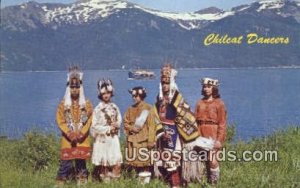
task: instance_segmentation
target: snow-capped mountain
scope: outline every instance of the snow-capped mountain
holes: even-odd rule
[[[142,7],[136,4],[121,0],[83,0],[72,4],[67,5],[55,6],[51,4],[40,4],[33,2],[29,2],[13,8],[13,10],[19,8],[20,12],[24,12],[31,11],[35,10],[38,14],[40,18],[42,24],[46,25],[51,24],[55,28],[60,25],[67,24],[73,24],[77,25],[95,21],[100,21],[114,14],[118,14],[122,10],[136,9],[159,17],[168,19],[176,22],[182,27],[186,29],[198,29],[202,27],[202,24],[212,21],[218,20],[234,14],[234,12],[230,11],[222,11],[210,13],[209,12],[205,13],[201,12],[187,13],[163,12]]]
[[[93,0],[89,0],[85,1],[80,1],[69,5],[65,7],[59,7],[52,9],[48,9],[47,5],[42,7],[45,12],[45,17],[48,23],[55,22],[59,24],[71,23],[75,24],[79,24],[88,22],[93,21],[99,19],[103,19],[111,15],[119,12],[120,10],[130,8],[134,8],[133,5],[125,1],[113,1]]]
[[[102,20],[106,18],[123,10],[134,9],[140,10],[150,14],[171,20],[177,22],[181,26],[186,29],[198,29],[202,27],[201,23],[205,23],[208,21],[212,21],[219,20],[228,16],[234,14],[234,12],[228,11],[227,12],[223,11],[211,13],[200,13],[202,12],[187,13],[163,12],[142,7],[136,4],[130,3],[126,1],[120,0],[83,0],[72,4],[58,6],[54,6],[50,4],[40,4],[32,2],[27,3],[23,4],[18,7],[14,7],[20,9],[20,12],[36,10],[39,14],[42,23],[46,25],[51,24],[55,29],[57,25],[69,24],[73,24],[77,25],[90,22],[97,20]]]
[[[246,10],[255,5],[257,12],[272,10],[276,11],[283,16],[295,16],[299,22],[299,7],[295,14],[287,12],[281,12],[280,10],[291,1],[281,0],[263,0],[253,4],[254,5],[246,5],[226,11],[214,8],[210,8],[190,13],[186,13],[164,12],[142,7],[136,4],[121,0],[82,0],[75,3],[66,5],[40,4],[34,2],[30,2],[14,7],[9,7],[4,9],[4,21],[10,18],[5,14],[11,9],[15,10],[18,9],[24,15],[31,11],[35,18],[39,20],[42,25],[50,25],[55,28],[60,25],[67,24],[72,24],[77,25],[97,21],[101,21],[114,14],[117,14],[121,11],[132,9],[140,10],[147,13],[176,22],[178,24],[185,29],[201,29],[208,23],[216,21]],[[300,1],[293,1],[296,5],[300,5]],[[28,24],[34,28],[37,27],[33,24],[29,24],[29,20]],[[16,29],[18,27],[11,27]]]
[[[161,61],[167,57],[175,59],[178,65],[184,67],[235,67],[293,65],[300,65],[300,6],[300,0],[265,0],[246,5],[235,7],[230,10],[221,10],[213,7],[189,13],[164,12],[147,8],[122,0],[82,0],[71,4],[55,4],[30,2],[15,6],[6,7],[1,10],[1,28],[0,32],[1,46],[1,65],[3,70],[64,70],[67,64],[80,61],[85,63],[85,68],[93,69],[106,68],[119,68],[123,65],[130,67],[136,62],[148,64],[150,69],[160,67]],[[211,33],[228,34],[234,36],[246,35],[251,32],[264,36],[288,36],[291,41],[289,45],[241,45],[237,46],[231,45],[217,45],[207,47],[203,45],[204,38]]]
[[[261,5],[260,6],[257,10],[259,12],[266,9],[279,9],[283,7],[284,5],[284,1],[280,0],[264,0],[257,2]]]
[[[66,7],[61,7],[53,9],[48,9],[46,5],[42,7],[45,12],[45,17],[48,23],[54,22],[60,24],[72,23],[73,24],[80,24],[97,20],[105,19],[107,17],[111,15],[119,12],[123,9],[138,9],[150,14],[171,20],[177,22],[181,26],[186,29],[194,29],[201,28],[201,24],[206,21],[213,21],[221,19],[234,13],[230,12],[206,13],[207,14],[199,13],[181,13],[163,12],[146,8],[141,7],[141,6],[124,1],[117,0],[117,1],[90,0],[86,1],[81,1],[70,5]]]
[[[272,11],[277,14],[283,17],[287,17],[291,16],[294,17],[300,24],[300,1],[296,0],[298,1],[279,0],[262,0],[258,2],[258,7],[256,11],[259,12],[268,11]]]

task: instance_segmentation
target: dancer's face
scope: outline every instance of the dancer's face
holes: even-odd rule
[[[162,90],[163,94],[168,94],[170,90],[170,82],[162,82]]]
[[[70,83],[70,86],[71,98],[75,100],[79,98],[80,90],[80,81],[78,79],[74,78],[73,78]]]
[[[207,97],[208,97],[212,96],[213,90],[213,86],[211,85],[206,84],[202,86],[204,96]]]
[[[133,100],[135,104],[137,104],[142,101],[141,97],[138,95],[132,95]]]
[[[111,93],[110,92],[106,92],[102,94],[102,98],[103,102],[107,103],[110,102],[111,98]]]

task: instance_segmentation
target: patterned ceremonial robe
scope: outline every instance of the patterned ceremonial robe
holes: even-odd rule
[[[181,151],[182,144],[179,135],[179,131],[175,121],[177,113],[176,108],[170,103],[167,97],[162,100],[158,100],[155,106],[157,110],[158,116],[162,125],[163,132],[156,137],[158,138],[157,143],[158,150],[161,152],[170,151],[170,152],[177,151]],[[179,167],[181,166],[181,162],[177,157],[176,160],[173,156],[167,160],[162,160],[155,163],[155,167],[154,169],[156,176],[162,176],[163,179],[169,183],[171,187],[177,186],[181,186],[181,176]],[[169,137],[165,137],[164,134],[168,134]],[[171,171],[170,173],[170,169],[172,169]]]
[[[95,141],[93,145],[92,163],[97,166],[99,165],[106,166],[111,166],[116,165],[122,163],[122,156],[120,148],[119,137],[118,133],[114,134],[110,134],[111,128],[111,123],[116,123],[119,128],[120,128],[122,121],[122,117],[118,107],[113,103],[108,103],[100,102],[94,110],[92,123],[90,131],[91,135],[94,137]]]
[[[158,139],[157,143],[159,150],[181,150],[183,148],[190,152],[193,148],[188,145],[200,136],[197,125],[195,117],[190,108],[190,107],[184,99],[180,92],[177,90],[171,100],[169,99],[159,100],[158,97],[155,107],[156,111],[156,117],[159,117],[161,123],[156,125],[156,132]],[[176,166],[182,166],[182,176],[187,182],[196,181],[200,181],[203,175],[202,170],[203,172],[204,165],[202,161],[193,162],[187,161],[178,161],[177,159]],[[161,135],[165,132],[171,133],[171,138],[167,142]],[[161,166],[168,167],[168,163],[165,162],[161,163],[156,163],[157,166]],[[162,170],[159,174],[156,170],[156,176],[160,176]],[[167,104],[163,104],[167,102],[168,100]]]
[[[157,135],[163,132],[164,132],[164,128],[163,124],[170,124],[169,120],[171,120],[176,126],[178,133],[182,139],[183,142],[186,143],[191,142],[201,135],[199,134],[198,130],[198,126],[195,118],[194,115],[190,109],[190,107],[184,99],[180,92],[177,89],[172,98],[173,99],[168,99],[169,101],[168,105],[164,112],[160,112],[161,110],[162,101],[157,98],[157,101],[155,107],[155,111],[156,117],[158,117],[159,118],[161,123],[157,123],[156,126],[156,133]],[[164,118],[162,114],[159,113],[161,113],[166,114]]]
[[[86,106],[82,110],[78,104],[72,104],[70,109],[66,109],[64,105],[64,101],[61,101],[58,107],[56,118],[57,123],[62,133],[61,144],[61,148],[60,159],[63,160],[82,159],[86,159],[90,158],[91,154],[90,150],[89,129],[91,125],[93,108],[91,102],[88,100],[86,100]],[[83,134],[83,140],[73,145],[67,137],[67,133],[70,131],[74,131]]]
[[[132,166],[137,167],[143,167],[150,166],[150,160],[144,161],[146,160],[139,160],[138,156],[140,156],[137,151],[141,148],[145,148],[146,150],[148,146],[150,143],[150,145],[155,143],[155,125],[153,117],[153,110],[152,106],[143,101],[140,102],[140,103],[133,105],[129,107],[124,116],[124,129],[126,137],[127,145],[127,157],[132,158],[135,152],[137,157],[133,160],[131,161],[127,160],[127,163]],[[133,127],[134,128],[136,120],[141,115],[144,110],[148,111],[149,113],[145,122],[140,131],[137,133],[132,132]]]
[[[159,144],[158,142],[159,148],[165,149],[175,150],[181,150],[181,143],[180,143],[178,130],[175,121],[176,115],[177,113],[175,107],[171,104],[165,104],[158,102],[156,104],[157,111],[161,122],[163,127],[164,132],[166,132],[171,136],[169,140],[168,138],[168,141],[164,141],[161,139],[159,139]]]

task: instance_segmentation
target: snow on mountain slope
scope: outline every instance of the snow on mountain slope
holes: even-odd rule
[[[80,1],[65,7],[60,7],[53,9],[48,9],[47,5],[42,7],[45,12],[45,20],[50,23],[50,22],[54,22],[60,25],[61,24],[66,23],[79,24],[91,21],[97,19],[102,19],[107,17],[113,14],[118,12],[123,9],[129,9],[133,8],[141,10],[148,13],[174,21],[178,22],[180,26],[186,29],[195,29],[201,27],[201,21],[213,21],[221,19],[234,14],[232,11],[216,13],[214,14],[210,13],[206,14],[194,13],[181,13],[163,12],[142,7],[141,6],[124,1],[118,0],[113,1],[105,0],[87,0],[85,1]]]
[[[163,12],[155,10],[144,8],[137,5],[134,5],[134,7],[142,10],[151,14],[168,19],[174,21],[176,21],[182,28],[190,30],[191,29],[198,29],[202,27],[203,23],[208,22],[212,22],[216,20],[219,20],[231,15],[234,15],[234,12],[230,11],[226,12],[214,13],[208,13],[204,14],[196,13],[183,13],[167,12]]]
[[[221,19],[227,16],[232,15],[235,13],[233,12],[225,12],[214,14],[208,14],[190,13],[180,13],[164,12],[152,10],[136,6],[137,7],[145,11],[158,16],[174,20],[186,20],[184,21],[191,20],[211,20],[209,21],[217,20]]]
[[[54,10],[48,10],[47,7],[43,7],[46,12],[45,16],[48,21],[49,22],[50,22],[54,21],[59,23],[62,22],[66,22],[73,23],[75,22],[82,23],[97,19],[98,18],[104,18],[112,14],[117,12],[121,9],[123,9],[128,8],[128,4],[126,2],[122,1],[109,1],[95,0],[92,0],[88,1],[83,1],[72,4],[69,5],[71,6],[55,8]]]
[[[259,6],[257,10],[255,11],[260,12],[267,11],[271,11],[283,17],[293,17],[299,24],[300,22],[300,0],[263,0],[258,2]]]
[[[283,7],[284,5],[284,1],[282,0],[261,0],[263,1],[259,1],[260,6],[261,5],[257,10],[257,12],[259,12],[266,9],[278,9]]]
[[[294,16],[296,20],[300,22],[299,8],[300,4],[300,0],[294,0],[293,8],[285,8],[285,4],[289,3],[285,0],[262,0],[252,4],[236,7],[228,11],[223,11],[218,9],[218,11],[209,11],[201,12],[201,11],[186,13],[164,12],[143,7],[139,5],[123,0],[83,0],[70,4],[57,4],[54,6],[50,4],[40,4],[32,2],[25,3],[19,6],[21,10],[19,17],[21,18],[23,14],[28,14],[31,12],[38,12],[37,17],[40,16],[41,23],[45,25],[50,24],[54,29],[61,25],[70,24],[78,25],[94,21],[100,21],[106,18],[123,10],[135,9],[150,14],[173,21],[183,28],[188,30],[195,29],[200,29],[212,22],[246,11],[254,6],[254,11],[260,13],[269,10],[274,11],[279,15],[287,17],[288,16]],[[27,24],[31,22],[29,14],[22,23]],[[12,22],[10,24],[13,28],[18,26]],[[138,14],[135,16],[143,16]]]

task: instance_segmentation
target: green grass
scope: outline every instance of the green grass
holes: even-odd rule
[[[231,162],[227,161],[221,162],[221,179],[217,187],[300,187],[300,127],[290,127],[283,131],[279,131],[267,137],[254,139],[248,142],[239,141],[235,143],[226,143],[226,149],[236,150],[239,157],[243,151],[248,150],[253,151],[258,150],[262,151],[267,150],[274,150],[278,151],[278,162],[261,162],[249,161],[251,162],[239,161]],[[53,154],[55,159],[50,160],[50,164],[45,163],[43,167],[39,170],[34,170],[35,163],[32,163],[32,156],[28,158],[25,156],[19,157],[22,155],[27,155],[25,151],[30,150],[31,145],[26,142],[26,138],[19,140],[9,140],[5,138],[0,138],[0,187],[53,187],[55,184],[55,179],[58,166],[58,152]],[[86,187],[104,187],[119,188],[142,187],[138,183],[136,179],[131,177],[127,174],[122,174],[122,178],[115,182],[107,184],[101,183],[93,183],[90,178]],[[144,187],[167,187],[165,184],[155,179],[151,183]],[[189,187],[210,187],[206,182],[199,184],[189,184]],[[75,187],[76,183],[67,183],[65,187]],[[88,167],[91,172],[92,165],[88,161]],[[59,148],[59,142],[54,142],[57,144],[54,148]],[[51,146],[50,151],[54,150]],[[24,149],[24,146],[29,148]],[[51,137],[46,138],[51,139]]]

